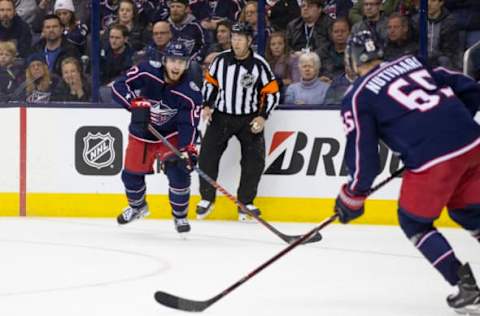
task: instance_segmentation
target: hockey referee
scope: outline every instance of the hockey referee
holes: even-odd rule
[[[253,30],[251,26],[245,23],[237,23],[232,26],[231,43],[232,49],[222,52],[214,59],[205,76],[203,91],[204,103],[202,116],[208,125],[201,146],[199,158],[199,167],[213,179],[217,179],[220,159],[227,146],[229,140],[234,136],[239,140],[241,147],[241,174],[239,187],[237,192],[238,200],[244,204],[253,213],[260,216],[260,211],[253,203],[265,164],[265,153],[264,124],[271,110],[277,106],[280,97],[278,84],[270,67],[263,57],[253,52],[251,46],[253,38]],[[212,210],[217,191],[200,176],[200,188],[201,200],[197,206],[196,212],[198,220],[205,218]],[[250,218],[239,209],[239,220],[244,221]]]

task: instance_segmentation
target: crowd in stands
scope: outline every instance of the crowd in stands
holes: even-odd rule
[[[272,67],[281,87],[283,104],[338,104],[353,75],[344,65],[344,53],[349,33],[368,29],[384,45],[385,60],[392,60],[404,54],[417,54],[419,50],[419,0],[267,0],[265,36],[266,40],[265,57]],[[70,101],[83,102],[91,99],[90,36],[91,0],[0,0],[0,101],[21,100],[31,102]],[[219,52],[230,48],[230,31],[232,23],[243,20],[257,30],[258,14],[257,1],[248,0],[100,0],[101,29],[100,34],[100,82],[106,92],[115,79],[137,63],[147,60],[160,62],[165,48],[171,39],[181,40],[188,47],[191,57],[190,75],[198,84],[202,83],[203,73]],[[480,41],[480,0],[428,0],[428,49],[430,65],[462,71],[464,50]],[[258,49],[258,35],[255,31],[252,48]],[[107,92],[103,101],[109,102]]]

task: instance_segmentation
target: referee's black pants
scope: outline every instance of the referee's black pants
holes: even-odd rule
[[[244,204],[248,204],[252,203],[257,194],[258,185],[265,166],[265,141],[263,132],[256,134],[252,133],[250,123],[257,114],[245,115],[232,115],[214,111],[211,121],[206,130],[201,146],[199,157],[199,167],[212,178],[216,180],[218,176],[220,159],[226,148],[229,141],[233,135],[239,140],[241,148],[241,174],[239,187],[237,193],[238,200]],[[214,202],[216,195],[216,189],[209,184],[200,176],[200,193],[202,199]]]

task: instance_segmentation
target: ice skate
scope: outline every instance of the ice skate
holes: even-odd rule
[[[181,234],[189,232],[191,229],[190,225],[187,218],[174,218],[175,230],[176,228],[177,232]]]
[[[480,315],[480,291],[476,283],[475,279],[468,263],[467,263],[459,268],[458,273],[460,280],[457,285],[458,287],[458,293],[447,296],[447,301],[448,305],[454,309],[457,313],[463,315],[476,316]]]
[[[254,217],[253,217],[247,213],[241,210],[241,208],[238,208],[239,220],[241,222],[252,222],[254,221]],[[249,210],[249,211],[257,216],[259,216],[261,215],[261,211],[255,206],[252,204],[248,204],[244,206]]]
[[[201,200],[197,205],[196,209],[197,219],[200,220],[201,220],[207,217],[211,212],[213,208],[214,204],[213,202],[206,200]]]
[[[121,225],[126,224],[138,219],[148,216],[149,214],[148,206],[146,205],[140,208],[134,208],[130,206],[124,209],[124,210],[121,214],[117,216],[117,223]]]

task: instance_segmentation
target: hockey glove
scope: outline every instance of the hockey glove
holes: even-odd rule
[[[151,103],[147,100],[141,97],[139,97],[132,100],[130,109],[131,111],[131,124],[138,127],[138,128],[143,130],[147,130],[150,123],[150,111]]]
[[[178,166],[187,173],[191,173],[193,170],[194,166],[196,166],[198,159],[198,154],[196,149],[194,145],[190,144],[185,147],[181,149],[180,150],[182,158],[178,160]]]
[[[345,224],[356,218],[360,217],[364,212],[364,203],[367,195],[356,195],[349,189],[347,184],[344,184],[342,187],[340,192],[336,199],[335,206],[335,213],[338,214],[340,222]]]

